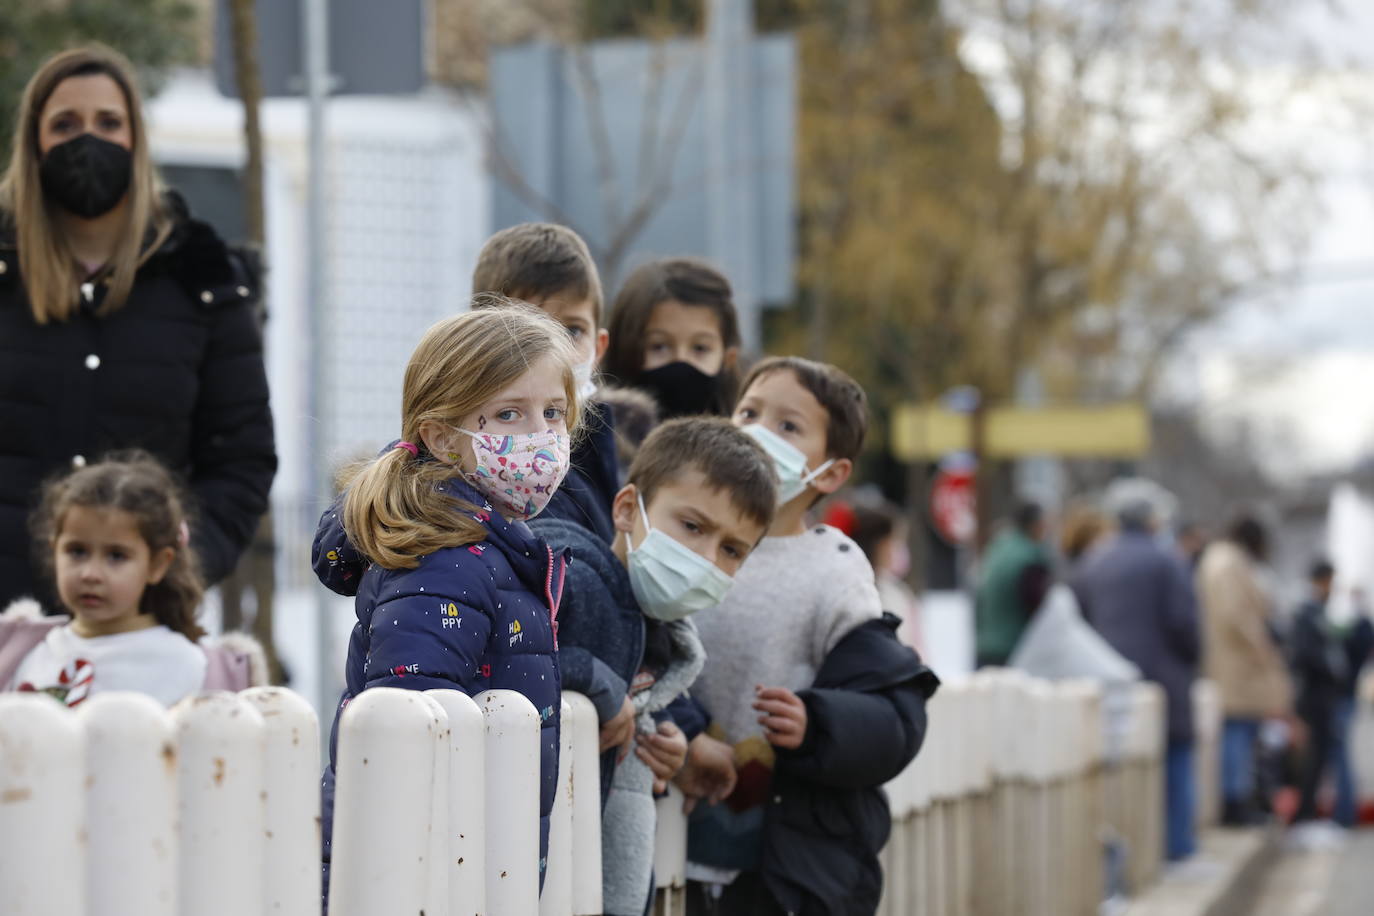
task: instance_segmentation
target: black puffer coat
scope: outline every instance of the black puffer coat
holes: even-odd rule
[[[887,614],[853,629],[827,655],[811,688],[798,692],[807,707],[808,728],[801,748],[778,751],[771,789],[773,802],[765,812],[761,874],[770,894],[784,912],[801,916],[869,916],[877,910],[883,884],[878,855],[889,837],[892,819],[882,785],[898,776],[919,751],[926,734],[926,702],[940,683],[914,652],[896,640],[897,617]]]
[[[120,309],[102,317],[95,314],[106,288],[96,282],[81,308],[66,321],[38,325],[32,316],[22,284],[12,220],[0,212],[0,608],[19,596],[48,590],[37,575],[27,521],[45,478],[118,449],[143,448],[184,478],[196,501],[193,537],[209,583],[223,578],[233,567],[265,510],[277,463],[261,340],[254,305],[258,293],[241,257],[230,250],[208,225],[190,218],[179,197],[167,195],[177,221],[171,235],[139,270],[129,299]]]

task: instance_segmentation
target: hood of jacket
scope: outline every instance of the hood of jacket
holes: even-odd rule
[[[554,564],[553,550],[523,522],[507,520],[499,514],[479,491],[462,479],[454,477],[444,485],[445,492],[455,501],[454,512],[475,520],[483,527],[485,535],[481,540],[500,547],[520,581],[536,595],[560,595],[562,587],[561,564]],[[312,565],[319,581],[332,591],[345,596],[354,596],[369,562],[350,541],[343,524],[343,493],[319,520],[312,553]]]

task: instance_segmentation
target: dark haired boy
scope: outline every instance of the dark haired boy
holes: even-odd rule
[[[870,914],[878,907],[882,880],[877,855],[890,830],[890,815],[880,786],[900,773],[918,751],[925,732],[925,702],[939,681],[896,637],[897,618],[882,613],[871,568],[859,547],[837,530],[823,525],[807,527],[806,514],[815,501],[846,483],[861,449],[867,425],[865,394],[853,380],[833,366],[790,357],[764,360],[747,377],[732,421],[762,445],[774,460],[781,484],[779,508],[771,527],[721,604],[696,616],[709,661],[692,692],[711,718],[710,733],[693,741],[688,766],[677,782],[691,795],[724,802],[694,808],[689,837],[689,912],[719,914]],[[734,785],[711,776],[723,761],[734,761]]]
[[[643,442],[629,471],[627,484],[615,496],[612,513],[617,536],[609,546],[576,522],[539,516],[530,526],[556,549],[571,548],[576,559],[569,567],[558,621],[563,689],[582,692],[592,700],[602,723],[603,859],[604,912],[636,916],[644,911],[650,894],[655,823],[652,792],[681,768],[688,742],[675,724],[653,720],[696,679],[706,658],[689,615],[718,602],[774,517],[777,485],[769,458],[753,440],[722,419],[695,418],[667,422]],[[617,763],[617,750],[633,741],[638,733],[637,754]]]
[[[1328,769],[1333,772],[1336,794],[1332,820],[1346,829],[1355,826],[1357,801],[1347,754],[1351,709],[1362,668],[1374,647],[1374,626],[1362,613],[1346,623],[1334,622],[1329,611],[1336,571],[1328,561],[1315,561],[1309,572],[1310,597],[1297,610],[1290,635],[1290,658],[1297,690],[1296,711],[1309,732],[1300,779],[1300,799],[1294,823],[1315,820],[1318,814],[1318,793]]]
[[[584,240],[568,227],[549,223],[524,223],[499,231],[486,242],[478,256],[472,282],[473,294],[488,292],[530,303],[564,325],[582,360],[577,368],[580,397],[592,399],[593,406],[584,414],[590,418],[573,446],[570,471],[543,512],[541,517],[565,519],[587,527],[608,544],[615,535],[610,516],[611,501],[618,488],[618,466],[612,412],[600,400],[594,373],[609,344],[608,332],[602,324],[603,294],[597,267]]]

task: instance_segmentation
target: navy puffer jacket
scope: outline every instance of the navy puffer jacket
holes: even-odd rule
[[[450,494],[466,504],[468,513],[486,527],[487,538],[479,543],[442,549],[422,558],[417,569],[389,570],[373,565],[351,582],[339,575],[341,554],[357,555],[348,544],[340,513],[333,507],[321,518],[314,550],[316,574],[332,590],[356,589],[357,622],[352,633],[346,665],[346,686],[335,716],[329,764],[324,777],[324,862],[329,863],[338,718],[346,704],[363,690],[380,686],[418,690],[455,688],[471,696],[488,689],[512,689],[526,696],[541,715],[541,877],[558,772],[561,683],[556,655],[555,623],[569,554],[555,552],[523,523],[506,521],[471,487],[457,478],[448,484]]]
[[[79,308],[65,321],[38,325],[33,318],[19,268],[18,243],[10,215],[0,211],[0,608],[28,594],[50,607],[61,606],[35,563],[27,522],[46,478],[96,460],[108,452],[139,448],[148,451],[184,481],[193,498],[192,538],[206,581],[216,583],[232,571],[266,509],[277,462],[256,300],[259,286],[249,259],[226,245],[209,225],[191,217],[181,197],[169,193],[163,201],[174,223],[170,236],[140,265],[127,302],[109,315],[98,312],[108,288],[104,280],[92,282]]]

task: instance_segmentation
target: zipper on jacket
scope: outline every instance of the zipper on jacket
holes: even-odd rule
[[[557,618],[563,590],[563,583],[560,583],[560,596],[556,602],[552,594],[554,554],[551,546],[545,544],[548,557],[548,564],[546,570],[546,597],[550,612],[550,620],[553,636],[555,651],[558,647],[558,623]]]

